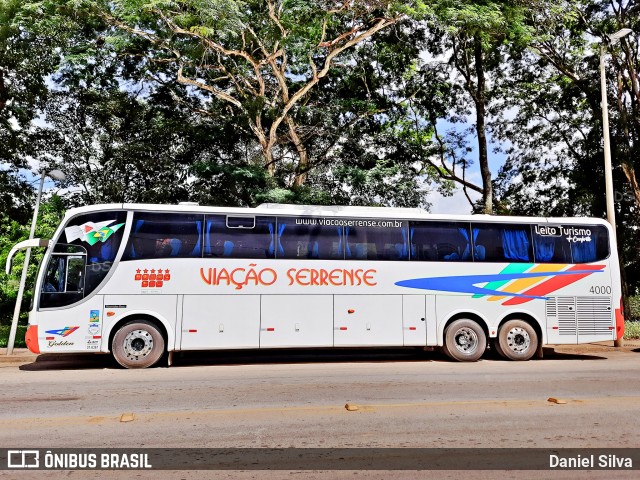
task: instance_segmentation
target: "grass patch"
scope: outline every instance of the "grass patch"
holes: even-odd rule
[[[631,339],[640,339],[640,321],[625,321],[625,328],[624,339],[630,340]]]
[[[14,348],[26,348],[25,337],[27,326],[22,325],[18,325],[16,334]],[[0,328],[0,348],[7,348],[8,340],[10,332],[10,325],[2,325]]]

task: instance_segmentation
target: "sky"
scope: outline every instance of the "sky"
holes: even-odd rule
[[[445,197],[436,191],[432,191],[427,197],[427,202],[431,204],[430,213],[439,214],[468,214],[472,213],[471,207],[461,187],[457,187],[453,196]],[[489,166],[492,174],[492,178],[495,178],[506,161],[506,155],[503,153],[494,153],[495,147],[500,145],[492,141],[490,134],[487,134],[488,146]],[[472,166],[468,169],[466,178],[471,182],[478,185],[482,184],[481,176],[477,159],[478,157],[477,141],[474,137],[469,139],[470,144],[473,148],[468,157],[475,160]],[[443,132],[453,129],[457,131],[463,131],[470,126],[467,124],[452,124],[442,120],[437,123],[438,131]],[[468,190],[469,195],[474,201],[481,198],[481,194]]]

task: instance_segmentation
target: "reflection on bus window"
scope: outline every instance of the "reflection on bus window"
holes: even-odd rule
[[[257,217],[250,219],[251,223],[255,222],[253,228],[247,228],[249,224],[248,220],[241,225],[229,227],[225,215],[208,215],[205,222],[204,243],[204,257],[237,258],[275,258],[276,250],[276,217]],[[237,221],[231,220],[230,225],[237,225]]]
[[[531,246],[530,231],[529,225],[477,224],[472,224],[472,235],[474,251],[474,261],[499,262],[522,262],[531,263],[533,260],[533,250]]]
[[[295,218],[278,217],[277,225],[278,237],[276,253],[276,258],[295,259],[343,259],[342,232],[342,227],[313,225],[308,224],[302,225],[297,224]]]
[[[609,239],[606,227],[599,225],[533,225],[533,243],[536,262],[553,263],[585,263],[604,260],[609,256]]]
[[[408,229],[405,222],[398,222],[399,227],[344,227],[346,240],[345,251],[345,258],[359,260],[409,260],[408,237]]]
[[[411,247],[411,258],[415,260],[452,262],[461,261],[471,261],[471,248],[469,223],[461,222],[409,222],[409,236]]]
[[[202,245],[201,239],[204,220],[204,216],[196,214],[177,214],[141,212],[135,214],[128,244],[125,251],[124,260],[159,258],[169,258],[174,257],[178,258],[201,257]]]

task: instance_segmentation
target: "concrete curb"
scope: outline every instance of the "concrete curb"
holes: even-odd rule
[[[15,348],[10,356],[7,355],[7,348],[0,348],[0,363],[28,363],[35,362],[38,355],[31,352],[25,348]]]

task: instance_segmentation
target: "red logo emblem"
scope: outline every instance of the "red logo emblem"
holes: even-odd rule
[[[162,288],[166,282],[171,280],[170,269],[150,269],[152,270],[144,269],[145,270],[137,269],[134,278],[135,282],[141,282],[141,288]]]

